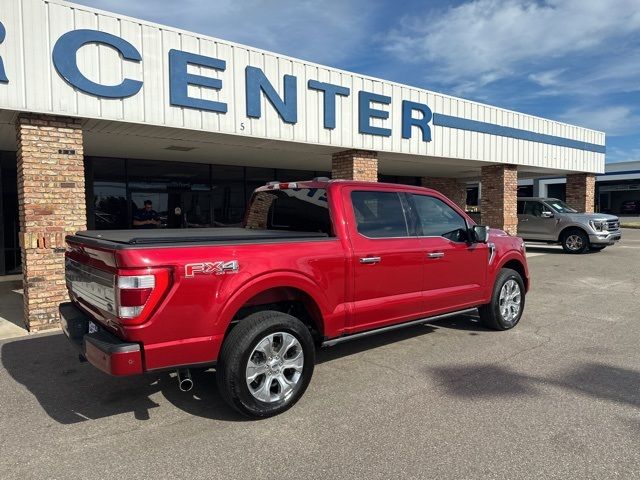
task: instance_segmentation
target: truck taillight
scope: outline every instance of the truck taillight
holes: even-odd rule
[[[120,272],[116,278],[117,298],[117,317],[128,323],[142,323],[147,320],[150,314],[161,300],[169,285],[169,272],[165,269],[148,269],[142,274],[136,274],[139,272]]]
[[[141,275],[139,276],[119,276],[117,288],[119,293],[118,312],[118,317],[123,318],[135,318],[139,316],[148,300],[155,286],[155,277],[152,275]]]

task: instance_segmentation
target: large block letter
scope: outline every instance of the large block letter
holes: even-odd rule
[[[371,108],[371,102],[373,102],[388,105],[391,103],[391,97],[386,96],[364,91],[359,91],[359,132],[365,134],[370,134],[382,136],[391,136],[391,130],[386,128],[371,126],[370,119],[372,118],[389,119],[389,112],[382,110]]]
[[[261,91],[266,97],[279,114],[283,121],[293,124],[297,123],[297,77],[290,75],[284,75],[284,101],[279,95],[267,78],[262,70],[255,67],[247,66],[245,71],[246,75],[246,112],[248,117],[257,118],[261,118]]]
[[[315,80],[309,80],[308,84],[308,88],[324,92],[324,128],[329,129],[334,129],[336,126],[336,95],[345,96],[349,96],[350,92],[349,88],[327,83],[320,82]]]
[[[8,83],[9,81],[8,76],[7,78],[6,74],[3,61],[1,57],[0,58],[0,83]],[[3,24],[0,21],[0,44],[5,40],[6,34],[6,30]]]
[[[118,85],[105,85],[93,82],[83,75],[77,65],[77,53],[79,49],[88,44],[99,44],[108,46],[118,51],[124,60],[135,62],[139,62],[143,59],[136,48],[124,39],[107,33],[94,30],[81,29],[68,32],[60,37],[54,47],[52,56],[54,65],[59,74],[71,85],[86,93],[100,97],[109,98],[126,98],[137,94],[144,84],[140,81],[126,78]]]
[[[406,100],[402,101],[402,138],[408,139],[411,138],[411,134],[412,126],[416,126],[420,128],[422,132],[422,137],[424,142],[431,142],[431,132],[429,124],[432,118],[432,111],[427,105]],[[414,118],[412,114],[414,110],[422,113],[422,118]]]
[[[222,71],[226,70],[226,62],[215,58],[200,55],[173,49],[169,53],[170,99],[171,105],[223,113],[227,113],[227,104],[220,102],[209,100],[190,97],[188,94],[188,86],[191,85],[209,88],[219,90],[222,88],[222,81],[218,79],[188,73],[187,69],[190,64],[209,68]]]

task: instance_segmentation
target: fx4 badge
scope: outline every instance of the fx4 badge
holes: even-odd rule
[[[185,264],[185,278],[193,278],[196,274],[213,275],[219,275],[237,273],[239,269],[239,264],[237,260],[232,261],[224,261],[208,262]]]

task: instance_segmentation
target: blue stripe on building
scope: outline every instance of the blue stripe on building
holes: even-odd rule
[[[515,128],[502,126],[494,124],[441,114],[433,113],[433,125],[506,137],[558,146],[571,148],[599,153],[606,153],[606,146],[600,145],[544,134],[537,133]]]

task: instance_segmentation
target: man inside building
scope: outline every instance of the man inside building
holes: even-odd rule
[[[157,213],[153,208],[152,200],[145,200],[143,209],[138,209],[133,218],[133,224],[134,228],[148,229],[151,228],[158,228],[161,222]]]

